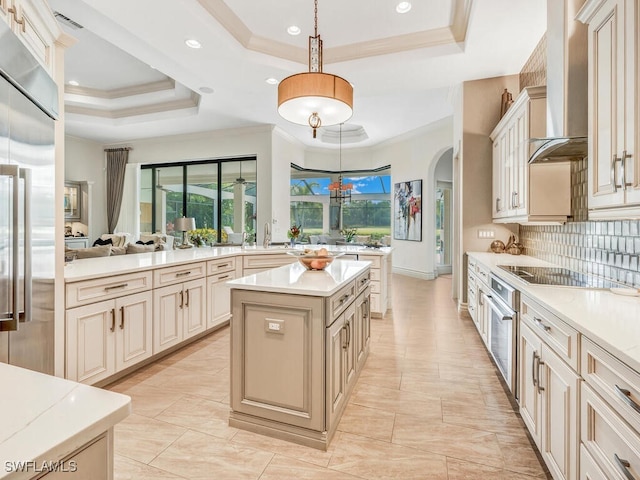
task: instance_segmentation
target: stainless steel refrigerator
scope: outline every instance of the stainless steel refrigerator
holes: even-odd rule
[[[57,88],[55,83],[4,22],[0,22],[0,361],[51,374],[54,370],[54,299],[55,261],[55,180],[54,123],[57,116]]]

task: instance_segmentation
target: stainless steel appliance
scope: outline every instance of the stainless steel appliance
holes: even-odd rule
[[[518,322],[519,292],[513,287],[494,275],[490,275],[490,282],[491,291],[483,298],[488,307],[488,343],[489,351],[509,388],[516,398],[518,398],[517,383],[517,348]]]
[[[565,286],[587,288],[604,288],[604,289],[623,286],[622,284],[600,277],[588,274],[577,272],[561,267],[543,267],[521,266],[509,266],[499,265],[500,268],[518,277],[525,282],[530,284],[543,285]]]
[[[57,115],[57,88],[54,82],[13,33],[4,22],[0,22],[0,135],[0,361],[51,374],[54,367],[54,347],[55,197],[54,119]]]

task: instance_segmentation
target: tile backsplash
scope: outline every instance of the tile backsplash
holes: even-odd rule
[[[572,163],[572,220],[564,225],[542,226],[520,226],[520,241],[523,245],[525,254],[551,262],[575,271],[593,274],[640,289],[640,220],[602,221],[587,221],[587,159]]]

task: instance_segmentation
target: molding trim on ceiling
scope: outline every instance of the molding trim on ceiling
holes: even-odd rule
[[[342,145],[361,142],[369,138],[365,130],[362,126],[353,124],[344,124],[342,130]],[[320,138],[323,143],[339,145],[340,141],[340,126],[330,126],[328,127],[323,127]]]
[[[126,118],[171,111],[198,108],[201,96],[192,91],[190,97],[182,99],[159,103],[120,109],[114,110],[108,110],[69,105],[65,105],[65,113],[70,114],[75,114],[114,119]]]
[[[65,94],[70,94],[96,98],[113,99],[124,98],[129,97],[162,91],[171,90],[175,89],[175,80],[168,78],[167,79],[149,83],[136,85],[109,90],[105,90],[83,87],[79,86],[65,85]]]
[[[473,0],[452,0],[452,22],[449,26],[402,35],[369,41],[356,43],[325,49],[323,63],[328,64],[417,49],[464,43],[467,32]],[[308,52],[306,48],[297,47],[253,34],[237,15],[229,8],[223,0],[198,0],[202,7],[219,23],[246,49],[291,61],[304,64],[308,63]]]

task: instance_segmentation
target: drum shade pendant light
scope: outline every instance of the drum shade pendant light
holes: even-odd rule
[[[309,36],[309,71],[289,76],[280,82],[278,88],[278,113],[285,119],[295,124],[308,125],[313,129],[313,138],[316,138],[316,130],[322,126],[329,126],[343,123],[351,118],[353,111],[353,88],[349,82],[339,76],[323,73],[322,58],[322,41],[318,32],[317,12],[318,0],[314,0],[314,36]]]

